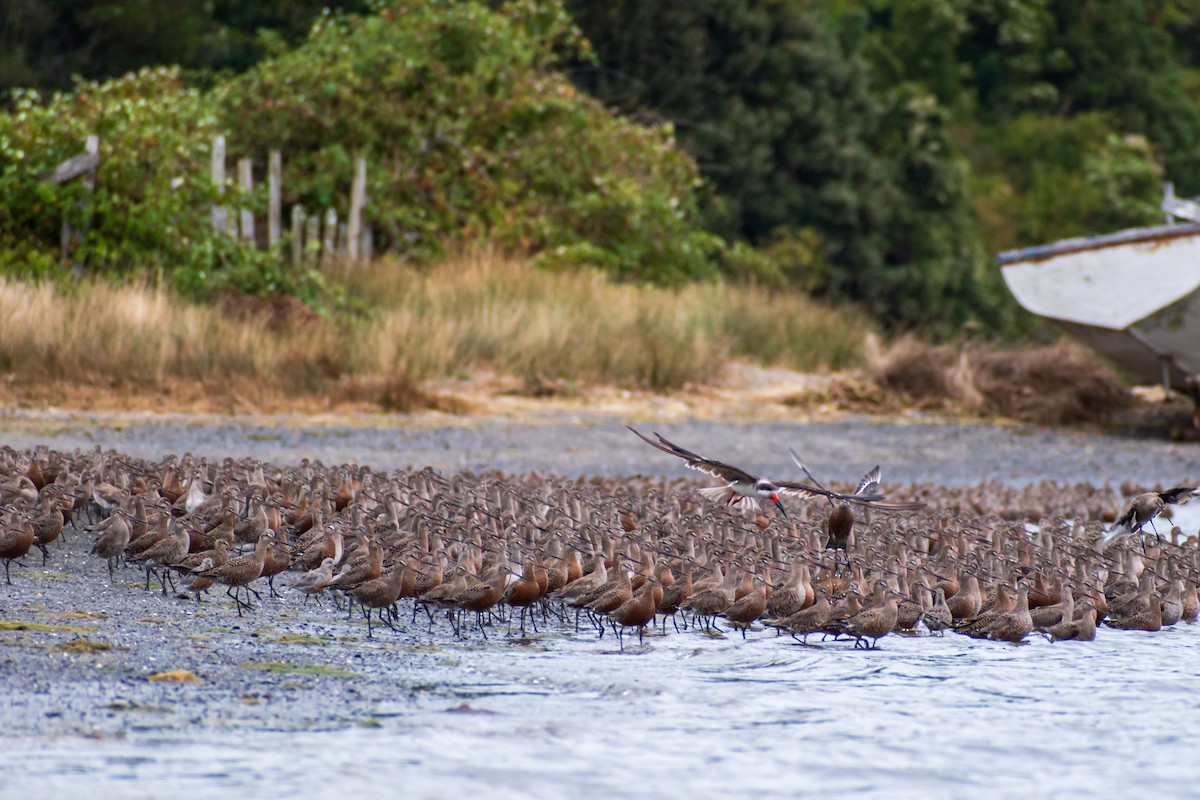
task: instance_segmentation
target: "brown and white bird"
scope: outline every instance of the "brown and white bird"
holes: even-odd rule
[[[863,476],[852,493],[845,494],[826,489],[801,460],[794,449],[789,448],[790,455],[812,485],[786,481],[777,482],[781,492],[802,497],[822,496],[831,501],[839,501],[877,509],[899,511],[924,509],[926,504],[921,501],[899,502],[885,502],[886,496],[879,492],[882,479],[881,467],[877,465]]]
[[[1184,504],[1198,493],[1198,487],[1176,487],[1162,492],[1146,492],[1136,496],[1128,509],[1097,542],[1097,552],[1103,552],[1114,542],[1120,539],[1140,532],[1145,525],[1149,522],[1157,537],[1158,533],[1152,521],[1170,504]]]
[[[733,465],[703,457],[670,442],[655,431],[655,441],[627,425],[637,436],[652,446],[667,453],[683,459],[688,467],[726,482],[725,486],[705,488],[699,491],[706,498],[753,512],[759,509],[759,500],[772,502],[786,519],[787,515],[779,498],[780,488],[772,480],[761,476],[757,477]]]

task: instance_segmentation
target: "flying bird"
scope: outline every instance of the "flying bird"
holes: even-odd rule
[[[1097,550],[1103,553],[1114,541],[1139,532],[1149,522],[1157,537],[1158,533],[1153,521],[1168,505],[1185,503],[1198,493],[1198,487],[1176,487],[1163,492],[1146,492],[1136,496],[1128,509],[1100,539],[1097,543]]]
[[[781,493],[801,497],[823,496],[832,501],[839,501],[881,510],[901,511],[922,509],[926,505],[923,501],[885,502],[886,496],[880,493],[880,486],[882,478],[881,467],[877,465],[861,479],[852,493],[844,494],[827,489],[812,473],[801,460],[794,449],[789,448],[792,458],[811,484],[786,481],[779,481],[777,485]]]
[[[637,436],[655,448],[684,460],[687,467],[724,481],[727,485],[700,489],[701,494],[709,499],[753,511],[758,510],[758,500],[771,501],[786,519],[787,514],[779,498],[780,488],[768,478],[753,475],[738,467],[704,457],[676,445],[655,432],[656,439],[651,439],[630,426],[626,426]]]

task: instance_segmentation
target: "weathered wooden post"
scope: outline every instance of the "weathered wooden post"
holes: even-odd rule
[[[238,160],[238,182],[243,198],[248,199],[253,191],[252,162],[247,157]],[[252,209],[245,208],[240,211],[240,225],[241,239],[253,244],[255,240],[254,218]]]
[[[326,264],[331,264],[336,256],[336,246],[338,219],[336,209],[330,208],[325,212],[322,248],[322,261]]]
[[[71,263],[70,252],[73,240],[77,238],[81,239],[86,233],[89,221],[88,207],[91,195],[94,190],[96,171],[99,165],[99,140],[97,135],[89,135],[86,140],[84,153],[73,157],[60,164],[48,175],[41,179],[56,186],[78,178],[87,191],[87,195],[79,200],[81,219],[79,232],[72,230],[68,216],[64,212],[60,236],[60,263],[64,268]],[[72,268],[78,273],[77,267]]]
[[[346,238],[346,253],[349,261],[354,262],[360,258],[360,241],[362,229],[362,217],[366,199],[366,158],[359,155],[355,160],[355,169],[352,183],[349,214]]]
[[[300,264],[303,256],[304,234],[304,226],[305,220],[303,207],[297,204],[292,207],[291,214],[291,250],[292,262],[295,266]]]
[[[282,171],[280,150],[270,150],[268,158],[268,193],[269,197],[268,220],[268,246],[273,249],[282,238],[281,221],[281,179]]]
[[[223,195],[225,191],[225,171],[226,141],[224,135],[216,135],[212,141],[211,170],[211,179],[218,195]],[[215,231],[228,233],[230,229],[228,211],[224,205],[214,204],[211,209],[212,217],[212,224]]]
[[[320,229],[321,219],[319,215],[313,215],[307,217],[305,225],[305,236],[306,242],[304,250],[304,256],[305,260],[314,262],[318,260],[321,248],[320,239]]]

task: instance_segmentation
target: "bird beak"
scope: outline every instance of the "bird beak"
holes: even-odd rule
[[[785,519],[789,518],[779,498],[779,494],[772,494],[770,497],[775,504],[778,508]]]

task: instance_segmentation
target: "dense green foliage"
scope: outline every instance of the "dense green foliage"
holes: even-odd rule
[[[71,225],[74,235],[68,262],[99,273],[124,274],[165,270],[173,285],[193,295],[202,295],[230,288],[253,293],[284,291],[314,302],[323,294],[322,280],[314,270],[281,270],[278,260],[212,231],[210,205],[217,195],[209,176],[211,138],[222,128],[211,102],[196,90],[185,87],[174,69],[147,69],[108,82],[79,84],[74,92],[56,94],[44,103],[31,91],[16,95],[12,114],[0,116],[0,256],[10,273],[29,276],[53,274],[61,268],[58,258],[63,220]],[[55,185],[43,180],[58,164],[79,153],[89,133],[99,136],[101,165],[93,190],[77,180]]]
[[[1184,196],[1200,190],[1200,6],[1181,0],[509,0],[185,1],[177,4],[68,0],[18,0],[0,21],[0,94],[9,96],[10,113],[0,117],[0,253],[8,271],[42,272],[56,267],[61,218],[83,231],[77,258],[95,270],[168,268],[176,284],[198,293],[230,285],[259,292],[280,288],[311,298],[323,291],[315,273],[295,272],[204,227],[213,188],[205,180],[210,134],[229,133],[231,154],[252,157],[260,174],[268,147],[284,151],[286,200],[314,210],[334,205],[344,214],[353,157],[370,158],[370,218],[378,246],[423,261],[462,243],[487,240],[551,264],[597,267],[618,277],[669,283],[723,274],[795,286],[814,294],[857,301],[888,326],[948,334],[972,325],[1009,335],[1027,326],[990,261],[998,250],[1158,221],[1162,182],[1170,178]],[[85,220],[77,183],[54,188],[36,179],[79,148],[88,132],[100,132],[104,167]],[[70,72],[91,79],[56,97],[14,90],[19,85],[61,90]],[[182,69],[119,77],[133,67],[166,62]],[[375,15],[320,14],[323,6]],[[232,198],[261,210],[262,196]],[[562,75],[623,115],[608,112]]]
[[[234,142],[245,148],[268,142],[286,153],[288,197],[310,208],[322,208],[347,195],[353,155],[365,153],[373,165],[369,178],[373,225],[382,244],[394,252],[424,257],[437,254],[446,240],[484,239],[558,263],[593,265],[619,277],[668,282],[714,275],[720,241],[696,225],[693,161],[673,145],[671,128],[638,126],[612,114],[551,70],[557,49],[571,47],[574,29],[566,16],[530,3],[510,3],[494,14],[471,2],[398,2],[375,16],[332,19],[317,27],[307,44],[265,62],[215,93]]]
[[[81,235],[70,260],[98,272],[162,269],[176,286],[196,296],[232,288],[254,292],[288,291],[314,301],[322,292],[320,277],[213,231],[208,210],[217,193],[208,176],[212,136],[228,133],[231,157],[250,156],[262,172],[268,147],[283,151],[288,199],[316,212],[332,206],[346,217],[353,157],[363,153],[371,164],[368,219],[381,246],[425,261],[440,254],[446,242],[494,241],[553,265],[587,264],[623,278],[669,283],[716,275],[723,243],[696,223],[696,172],[692,160],[673,145],[670,126],[641,127],[613,114],[550,69],[557,49],[572,47],[574,28],[559,7],[516,2],[496,12],[474,2],[395,2],[374,16],[323,17],[304,44],[267,59],[246,73],[204,92],[185,86],[173,70],[150,70],[56,94],[44,102],[34,92],[17,92],[11,113],[0,117],[0,253],[15,272],[47,272],[56,268],[61,220],[66,218]],[[57,164],[79,152],[88,132],[101,136],[101,165],[94,194],[85,205],[80,181],[54,186],[41,180]],[[264,211],[263,192],[241,197],[229,183],[223,203]]]
[[[103,81],[146,66],[178,65],[188,74],[206,81],[226,71],[242,71],[282,46],[295,44],[304,39],[314,18],[325,8],[349,11],[366,11],[367,0],[171,0],[5,0],[4,13],[0,15],[0,98],[12,87],[33,88],[43,92],[70,90],[73,76]]]
[[[827,0],[609,1],[571,0],[570,6],[598,56],[596,65],[578,64],[573,71],[579,83],[628,114],[675,121],[681,138],[717,191],[708,210],[711,225],[724,233],[741,235],[775,253],[798,235],[806,239],[793,273],[812,289],[864,302],[886,322],[951,331],[974,319],[994,330],[1013,330],[1019,316],[989,261],[996,250],[1156,221],[1164,174],[1189,193],[1200,191],[1200,46],[1200,9],[1174,0]]]

